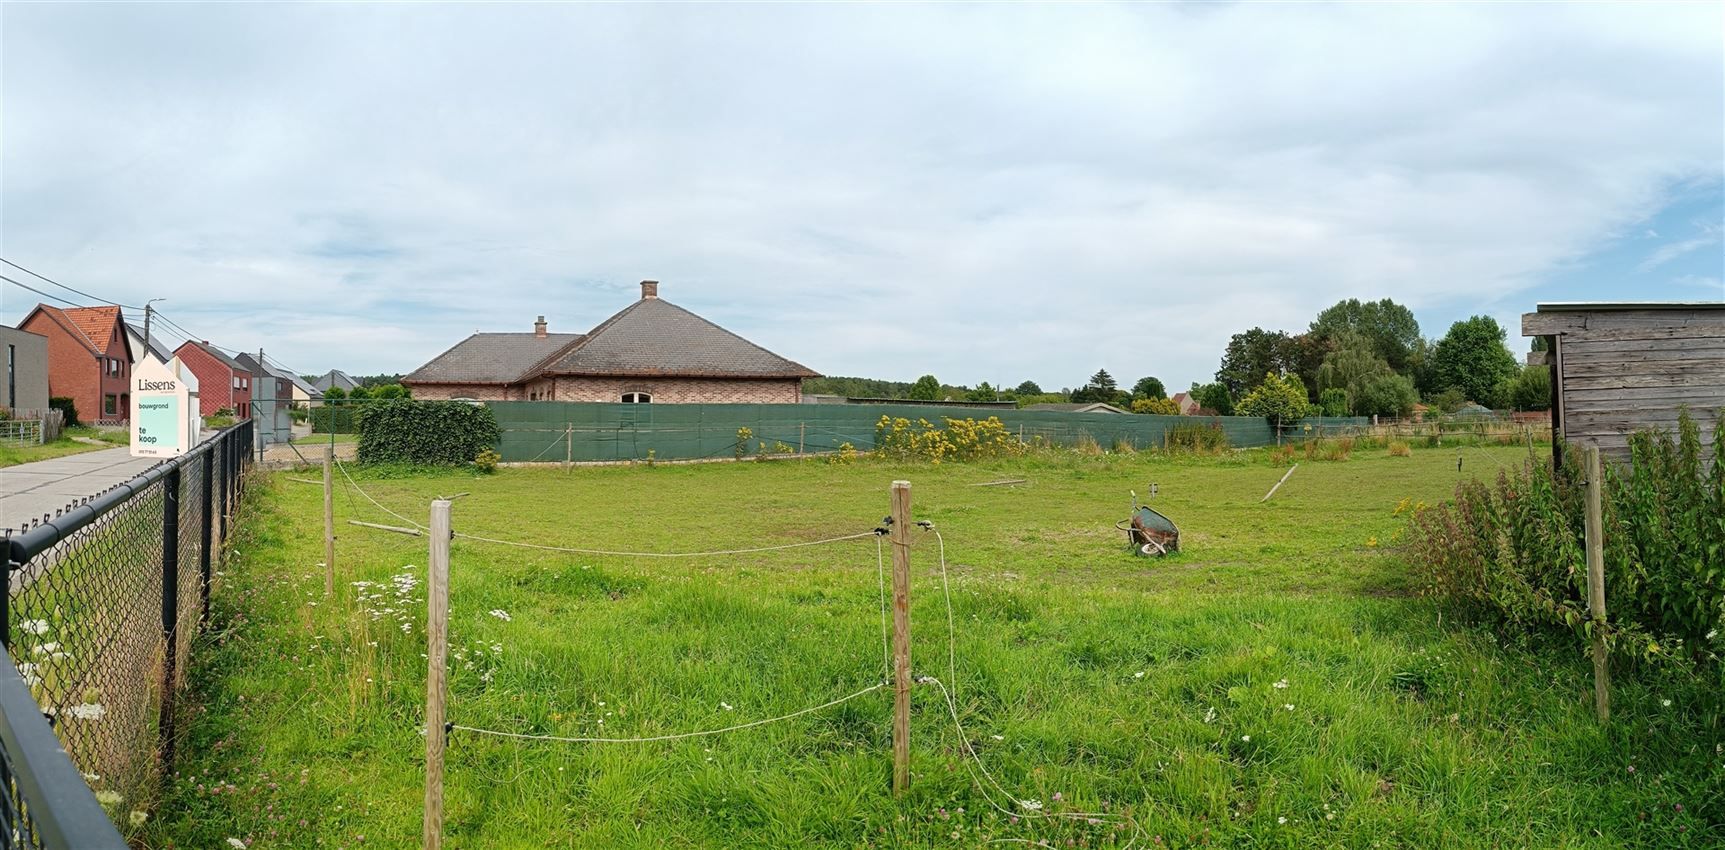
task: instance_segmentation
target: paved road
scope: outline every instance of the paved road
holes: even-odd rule
[[[51,514],[76,499],[92,495],[135,477],[158,461],[152,458],[132,458],[127,447],[120,447],[0,468],[0,527],[18,528],[29,519]]]

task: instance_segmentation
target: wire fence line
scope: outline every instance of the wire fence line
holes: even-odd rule
[[[0,821],[52,819],[65,801],[87,798],[114,820],[127,824],[133,811],[147,811],[162,778],[172,769],[180,719],[179,695],[185,685],[194,639],[207,617],[210,583],[234,528],[232,518],[244,491],[243,476],[251,461],[252,427],[244,423],[223,431],[187,452],[103,493],[77,501],[48,518],[6,535],[7,592],[0,595],[0,639],[18,676],[11,680],[0,668],[0,691],[20,687],[25,703],[52,725],[54,744],[75,767],[76,787],[50,784],[51,801],[32,801],[20,811],[7,811],[0,796]],[[30,744],[28,720],[13,715],[13,702],[5,702],[7,724]],[[122,846],[87,836],[72,846]]]
[[[842,704],[887,687],[886,682],[878,682],[863,689],[842,697],[786,714],[715,729],[632,738],[570,737],[509,732],[455,724],[450,725],[452,729],[490,736],[550,742],[595,744],[627,744],[671,741],[716,735],[753,728],[800,717]]]

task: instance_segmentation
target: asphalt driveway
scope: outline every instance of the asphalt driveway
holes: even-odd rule
[[[32,518],[39,519],[45,514],[49,515],[78,499],[93,495],[136,476],[157,463],[160,459],[131,457],[126,446],[0,468],[0,528],[19,528]]]

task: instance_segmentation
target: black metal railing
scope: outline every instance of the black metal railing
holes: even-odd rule
[[[8,534],[3,543],[9,592],[0,595],[0,640],[9,656],[0,670],[0,732],[7,761],[7,794],[0,794],[0,826],[4,847],[125,847],[110,820],[124,824],[143,811],[171,767],[177,738],[178,697],[185,684],[192,643],[207,614],[211,569],[230,533],[255,435],[251,423],[243,421],[133,479]],[[67,832],[70,824],[102,833]],[[107,813],[91,824],[91,811]]]

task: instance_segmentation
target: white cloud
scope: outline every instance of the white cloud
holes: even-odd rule
[[[1717,6],[1239,6],[250,6],[11,6],[5,11],[3,245],[6,256],[130,304],[165,294],[168,315],[232,348],[264,347],[296,369],[409,370],[474,329],[524,329],[541,313],[559,330],[582,330],[626,304],[641,277],[662,279],[664,295],[787,355],[834,374],[1075,385],[1101,365],[1123,377],[1158,373],[1173,388],[1210,375],[1228,335],[1255,324],[1298,329],[1336,298],[1390,296],[1411,306],[1504,300],[1658,209],[1669,184],[1721,171],[1721,15]]]
[[[1722,232],[1719,226],[1704,222],[1697,222],[1698,235],[1690,238],[1668,243],[1656,249],[1637,265],[1636,271],[1645,273],[1701,249],[1720,244]]]

